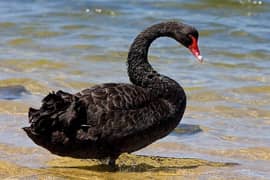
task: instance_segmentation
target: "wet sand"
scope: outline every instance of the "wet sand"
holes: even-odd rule
[[[45,179],[49,178],[56,179],[87,179],[91,178],[100,179],[161,179],[192,178],[197,178],[207,172],[222,168],[229,168],[232,166],[236,166],[239,164],[222,162],[213,162],[205,160],[192,158],[171,158],[122,154],[117,161],[117,169],[112,169],[98,160],[84,160],[53,156],[51,155],[47,156],[46,161],[44,156],[43,158],[44,164],[38,168],[34,168],[28,165],[17,164],[13,162],[1,160],[0,163],[0,178],[23,179]],[[10,146],[0,145],[0,151],[5,151],[5,153],[11,156],[17,156],[17,153],[28,155],[32,153],[37,153],[34,151],[39,151],[38,149],[24,148],[18,148]]]

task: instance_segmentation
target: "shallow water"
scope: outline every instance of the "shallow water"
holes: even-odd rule
[[[28,168],[53,168],[46,162],[56,157],[38,147],[29,140],[20,128],[27,125],[27,110],[29,106],[38,107],[43,96],[50,91],[60,89],[75,92],[98,83],[111,82],[128,82],[125,63],[129,45],[137,34],[143,29],[151,24],[167,20],[178,20],[195,26],[200,32],[200,45],[201,51],[205,58],[205,63],[199,64],[185,48],[181,47],[173,40],[163,38],[155,41],[150,50],[150,61],[157,70],[177,80],[184,88],[188,96],[188,106],[182,122],[184,125],[165,138],[135,154],[182,158],[194,158],[213,162],[230,162],[240,164],[228,167],[210,167],[206,165],[190,170],[179,167],[177,178],[181,177],[186,178],[192,177],[205,179],[214,178],[225,179],[229,177],[239,179],[268,179],[270,175],[270,138],[269,134],[270,126],[270,54],[269,17],[270,1],[262,0],[230,0],[222,2],[214,0],[170,1],[161,0],[155,1],[91,1],[78,0],[70,1],[56,1],[28,0],[24,1],[12,0],[0,2],[0,153],[1,164],[19,167],[15,173],[17,178],[27,178],[27,174],[19,173],[23,171],[37,174],[31,179],[42,178],[45,172],[39,172]],[[146,177],[156,177],[173,178],[175,174],[163,169],[157,169],[168,175],[151,171],[146,173]],[[69,168],[58,174],[53,173],[48,169],[48,174],[56,178],[71,178],[60,174],[69,173]],[[7,177],[12,176],[0,166],[0,177]],[[96,174],[90,174],[97,178],[107,178]],[[130,177],[136,177],[136,172],[130,172]],[[115,178],[126,177],[122,174],[114,176]],[[85,169],[78,172],[83,174]]]

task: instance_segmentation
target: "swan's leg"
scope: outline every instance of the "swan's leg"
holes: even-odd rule
[[[113,170],[117,170],[118,168],[117,164],[116,166],[116,161],[119,156],[120,155],[111,155],[113,156],[109,156],[108,159],[108,166]]]
[[[108,165],[111,167],[115,167],[116,158],[112,157],[109,157],[108,161]]]
[[[100,161],[102,164],[106,164],[111,167],[115,167],[116,165],[116,159],[119,157],[117,156],[110,156],[104,159],[100,159]]]

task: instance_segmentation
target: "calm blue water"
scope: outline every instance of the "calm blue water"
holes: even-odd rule
[[[169,1],[162,0],[140,1],[92,1],[80,0],[46,1],[42,0],[30,1],[9,0],[11,1],[0,1],[0,87],[16,85],[24,86],[26,92],[11,91],[12,101],[0,94],[0,143],[18,146],[37,147],[21,132],[20,127],[27,125],[27,107],[32,106],[38,107],[41,99],[48,91],[60,89],[75,92],[97,83],[112,82],[128,82],[125,63],[128,49],[132,41],[139,32],[152,24],[169,20],[176,20],[195,26],[200,32],[199,46],[202,54],[205,58],[205,64],[198,64],[193,56],[184,48],[179,46],[174,40],[163,38],[155,41],[150,50],[150,61],[157,70],[177,80],[185,89],[188,96],[188,106],[182,123],[193,125],[199,125],[203,132],[182,134],[174,133],[153,145],[137,153],[143,154],[193,158],[240,163],[240,166],[220,170],[208,173],[220,177],[235,177],[246,179],[267,179],[270,175],[270,139],[269,135],[270,125],[270,32],[270,1],[262,0],[235,0],[219,1],[215,0]],[[192,125],[189,131],[193,132]]]

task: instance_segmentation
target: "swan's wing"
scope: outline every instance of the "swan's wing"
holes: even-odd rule
[[[94,105],[94,106],[97,111],[100,110],[105,110],[109,111],[116,110],[123,110],[136,109],[143,106],[148,103],[149,103],[151,98],[151,94],[146,90],[138,86],[135,86],[130,84],[126,84],[106,83],[108,84],[104,84],[91,87],[93,88],[86,89],[76,94],[78,96],[86,103],[90,105]]]
[[[171,115],[174,108],[172,106],[169,102],[163,99],[159,98],[152,99],[148,91],[140,87],[129,84],[104,84],[81,92],[80,99],[87,105],[87,123],[82,126],[87,130],[81,130],[78,134],[78,139],[90,139],[94,140],[101,139],[111,139],[123,137],[140,132],[163,120],[165,120]]]

